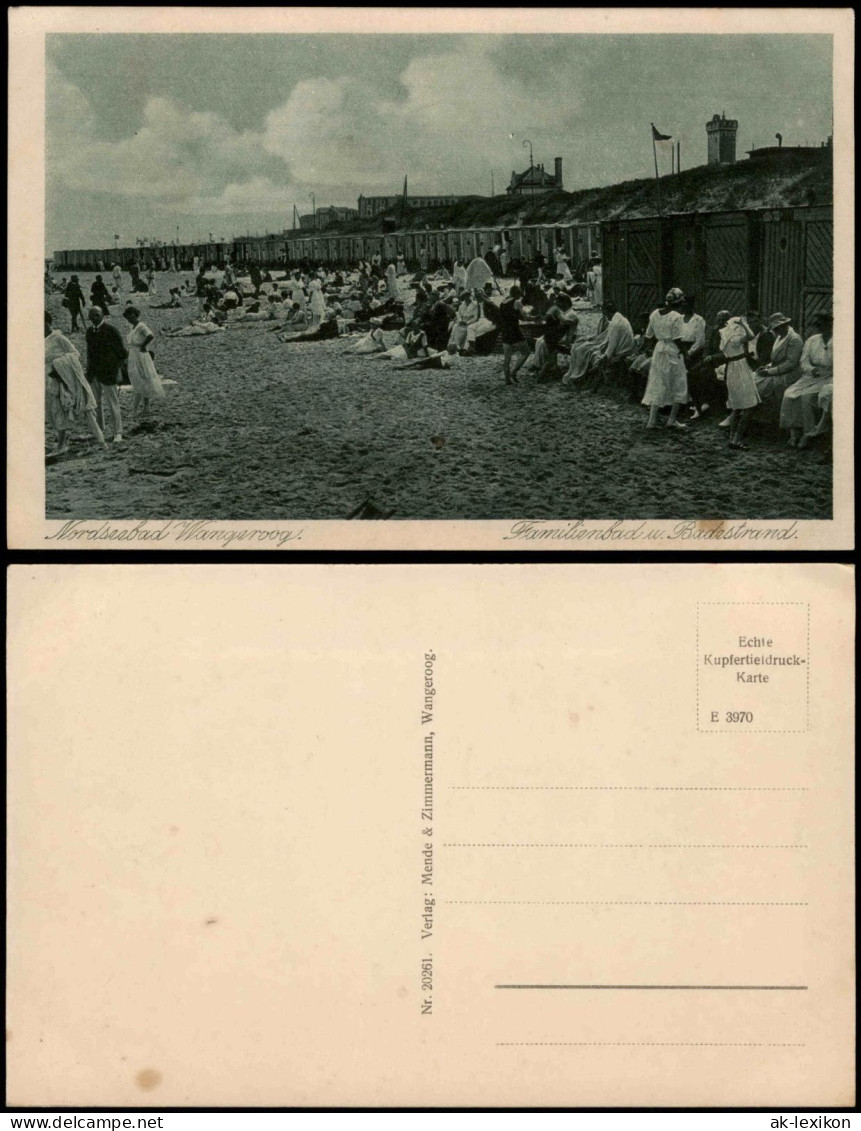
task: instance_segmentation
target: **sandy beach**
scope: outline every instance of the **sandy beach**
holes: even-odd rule
[[[348,341],[287,345],[261,323],[207,337],[165,338],[158,329],[183,325],[197,312],[197,301],[187,298],[184,310],[152,310],[141,300],[142,319],[158,334],[154,345],[159,373],[172,381],[151,422],[140,427],[133,418],[130,393],[121,393],[126,441],[101,454],[80,432],[68,456],[46,468],[46,518],[189,518],[295,520],[346,518],[365,503],[391,519],[643,518],[830,519],[832,463],[821,450],[791,451],[777,430],[751,429],[748,452],[732,452],[717,424],[725,414],[721,406],[684,432],[645,431],[646,409],[608,395],[583,392],[559,383],[537,384],[528,378],[512,388],[503,386],[500,354],[467,359],[453,372],[394,372],[391,363],[342,355]],[[46,299],[57,327],[67,333],[70,319],[58,293]],[[161,297],[179,278],[161,273],[158,284]],[[125,334],[119,307],[111,307],[111,321]],[[93,276],[80,273],[81,286],[87,294]],[[83,354],[82,332],[71,337]],[[594,314],[580,320],[587,330]]]

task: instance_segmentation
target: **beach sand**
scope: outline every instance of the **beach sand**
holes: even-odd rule
[[[831,518],[831,464],[819,448],[800,453],[788,449],[778,431],[751,429],[746,453],[728,450],[726,432],[715,426],[726,414],[722,406],[684,432],[645,431],[647,409],[557,383],[503,386],[500,354],[466,359],[452,372],[394,372],[391,364],[342,355],[349,340],[286,346],[260,324],[207,337],[169,339],[158,335],[159,327],[185,325],[198,309],[190,298],[184,311],[151,310],[141,301],[142,318],[157,334],[154,348],[160,373],[173,381],[146,430],[136,430],[129,393],[121,393],[126,441],[104,453],[93,450],[83,431],[73,440],[70,455],[46,467],[46,518],[282,520],[342,519],[367,502],[393,519],[717,519],[822,519]],[[68,333],[69,317],[56,294],[46,300],[58,328]],[[177,276],[158,275],[161,302]],[[127,326],[114,306],[110,318],[125,336]],[[94,276],[78,273],[85,294]],[[83,333],[71,338],[84,354]]]

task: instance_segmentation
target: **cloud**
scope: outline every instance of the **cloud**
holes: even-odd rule
[[[465,36],[458,45],[415,54],[383,95],[376,75],[359,69],[352,76],[302,78],[255,129],[238,130],[216,112],[192,110],[172,97],[152,94],[145,102],[139,127],[127,137],[105,138],[88,97],[51,62],[48,73],[48,172],[52,189],[112,195],[168,215],[286,214],[315,192],[319,203],[354,203],[358,193],[397,192],[406,173],[413,193],[484,193],[490,167],[506,175],[510,167],[526,165],[522,137],[533,138],[537,158],[551,159],[557,141],[542,130],[542,123],[552,119],[555,130],[565,131],[579,106],[570,88],[563,104],[542,86],[556,80],[529,71],[529,87],[481,37]]]
[[[268,114],[263,134],[263,148],[290,164],[293,183],[326,192],[351,186],[358,192],[396,191],[404,174],[408,173],[415,192],[477,192],[489,166],[524,162],[519,140],[547,117],[547,103],[537,99],[514,75],[504,73],[489,52],[486,42],[466,36],[464,44],[452,50],[414,57],[398,78],[405,95],[401,99],[381,98],[373,77],[305,80],[297,84],[284,105]],[[564,107],[554,106],[552,116],[558,121],[577,112],[577,98],[570,92]]]
[[[130,136],[112,142],[99,137],[91,105],[82,91],[66,80],[55,66],[48,73],[48,176],[72,190],[116,194],[126,197],[158,202],[169,211],[194,212],[203,198],[230,199],[226,192],[246,183],[249,200],[266,201],[266,208],[286,207],[286,193],[277,193],[273,181],[260,171],[261,166],[279,167],[286,182],[287,170],[263,151],[261,135],[235,130],[215,113],[192,111],[167,98],[155,96],[146,101],[141,127]]]
[[[229,183],[218,195],[200,197],[191,202],[194,212],[225,216],[263,213],[284,212],[285,204],[285,191],[283,185],[275,184],[269,177],[256,176],[244,181]]]
[[[546,118],[546,109],[537,104],[534,93],[527,92],[515,75],[503,73],[488,53],[484,42],[472,43],[468,36],[466,44],[455,51],[413,58],[399,79],[408,93],[404,101],[385,104],[380,109],[390,123],[402,123],[412,138],[421,139],[421,150],[426,153],[428,145],[448,155],[459,150],[470,157],[498,158],[511,132],[521,132],[536,125],[536,112]]]
[[[395,157],[390,150],[400,139],[387,136],[380,126],[373,87],[369,83],[344,77],[336,79],[311,79],[297,83],[286,103],[267,115],[262,144],[266,151],[281,158],[290,165],[295,183],[324,190],[336,186],[353,185],[358,191],[379,185]]]

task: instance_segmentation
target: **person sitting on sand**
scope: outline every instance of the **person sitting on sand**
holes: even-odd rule
[[[405,364],[394,367],[397,371],[411,370],[446,369],[455,368],[463,363],[456,346],[450,343],[444,352],[439,353],[429,352],[428,356],[409,361]]]
[[[389,348],[371,355],[373,360],[391,360],[406,361],[429,356],[426,334],[417,323],[413,322],[402,331],[398,332],[396,342]]]
[[[229,325],[236,328],[249,324],[253,324],[266,321],[272,321],[281,317],[283,313],[283,306],[278,295],[270,295],[267,302],[262,309],[259,303],[252,303],[246,309],[239,312]]]
[[[366,355],[371,360],[395,360],[404,361],[410,359],[405,346],[406,338],[404,332],[400,329],[395,332],[395,341],[385,349],[379,352],[373,352]]]
[[[223,311],[228,313],[245,304],[237,287],[231,285],[223,293],[219,307]]]
[[[812,432],[805,434],[810,441],[829,434],[832,430],[833,424],[833,373],[832,378],[824,383],[821,387],[817,399],[817,406],[820,416]]]
[[[536,347],[528,362],[530,368],[535,369],[537,380],[543,382],[558,379],[561,375],[558,370],[558,352],[568,337],[576,332],[577,320],[571,309],[571,300],[563,294],[545,313],[543,332],[536,342]]]
[[[289,334],[280,334],[278,340],[287,343],[294,343],[315,342],[331,340],[339,336],[337,317],[334,311],[330,311],[325,314],[322,322],[317,327],[304,332]]]
[[[771,409],[773,415],[778,415],[784,394],[789,387],[797,381],[801,374],[800,365],[803,348],[803,342],[800,335],[792,328],[789,317],[778,312],[769,319],[769,329],[773,335],[768,361],[762,364],[756,369],[755,378],[758,392],[764,405]]]
[[[630,321],[617,309],[614,303],[606,300],[603,304],[603,315],[608,321],[608,339],[599,361],[600,368],[599,383],[605,383],[610,380],[623,382],[634,353],[634,334]]]
[[[790,430],[789,447],[807,448],[812,437],[821,434],[820,427],[822,420],[817,418],[821,393],[830,413],[830,405],[833,400],[833,316],[825,311],[814,315],[811,321],[815,332],[805,341],[800,360],[800,377],[784,392],[780,415],[780,428]]]
[[[609,337],[609,325],[602,311],[596,331],[577,339],[571,346],[568,370],[565,378],[566,382],[579,382],[583,380],[596,363],[598,359],[606,348]]]
[[[586,285],[582,283],[575,283],[566,290],[572,300],[572,305],[575,310],[589,310],[593,306],[586,296]]]
[[[468,327],[466,353],[482,356],[488,355],[495,346],[498,336],[498,332],[496,319],[497,309],[491,298],[492,283],[486,282],[483,292],[475,292],[475,299],[478,305],[479,313],[479,318]]]
[[[194,319],[189,325],[178,329],[162,328],[161,334],[168,337],[187,336],[203,336],[224,331],[226,327],[218,324],[215,320],[217,313],[209,304],[205,303],[198,318]]]
[[[388,348],[384,339],[384,331],[379,327],[373,327],[358,340],[354,345],[343,351],[344,354],[359,355],[368,355],[383,352]]]
[[[614,374],[625,373],[634,350],[634,335],[630,322],[618,311],[612,302],[606,301],[602,308],[602,317],[606,324],[606,331],[599,336],[601,342],[584,351],[586,368],[578,382],[578,387],[582,389],[594,389],[603,384]]]
[[[149,303],[150,309],[171,309],[182,308],[181,293],[179,287],[171,287],[169,293],[169,300],[165,303]]]
[[[441,351],[445,348],[449,339],[449,329],[456,315],[454,290],[437,293],[430,308],[421,315],[422,326],[427,336],[429,346],[432,350]]]
[[[298,302],[294,302],[290,303],[282,302],[282,311],[286,309],[286,316],[281,324],[267,329],[267,333],[279,333],[285,331],[289,326],[292,332],[296,332],[307,329],[309,325],[306,311],[302,308]]]
[[[450,330],[449,345],[454,345],[458,351],[466,350],[470,326],[479,320],[480,309],[472,291],[464,291],[455,318]]]

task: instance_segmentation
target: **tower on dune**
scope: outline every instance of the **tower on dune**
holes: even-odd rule
[[[724,112],[720,116],[716,113],[706,125],[708,140],[708,165],[736,163],[736,138],[738,126],[738,120],[727,119]]]

